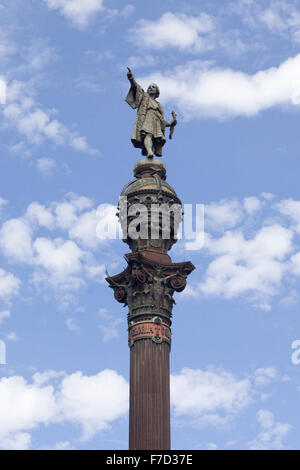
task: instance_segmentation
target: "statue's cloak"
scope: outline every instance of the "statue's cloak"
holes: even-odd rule
[[[148,155],[143,143],[144,137],[147,133],[153,136],[154,153],[158,156],[162,156],[162,147],[165,143],[165,139],[164,132],[165,128],[164,113],[161,104],[153,98],[136,83],[131,86],[129,91],[125,100],[133,109],[138,109],[137,116],[131,140],[134,146],[142,149],[142,155]]]

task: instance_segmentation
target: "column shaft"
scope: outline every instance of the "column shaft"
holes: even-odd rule
[[[130,405],[129,428],[129,450],[166,450],[170,449],[170,374],[169,359],[170,347],[168,343],[164,342],[158,344],[150,339],[143,339],[135,342],[130,351]]]

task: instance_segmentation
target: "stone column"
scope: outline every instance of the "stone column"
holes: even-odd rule
[[[182,217],[181,203],[174,190],[166,181],[166,167],[161,161],[154,159],[143,159],[136,163],[134,170],[135,179],[124,187],[121,196],[118,215],[123,231],[123,241],[129,245],[131,253],[126,254],[127,268],[121,273],[106,279],[112,289],[117,301],[128,306],[128,341],[130,349],[130,401],[129,424],[129,449],[134,450],[166,450],[170,449],[170,376],[169,357],[171,345],[171,326],[172,310],[174,302],[173,295],[175,291],[180,292],[186,287],[186,278],[194,268],[191,262],[173,263],[168,252],[176,241],[177,228]],[[131,224],[138,227],[139,233],[136,237],[130,229]],[[140,208],[138,214],[134,211],[136,207]]]

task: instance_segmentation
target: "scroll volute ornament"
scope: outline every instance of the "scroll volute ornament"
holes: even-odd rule
[[[170,280],[170,285],[175,291],[180,292],[184,290],[186,286],[187,283],[185,277],[181,276],[182,275],[177,275]]]
[[[133,278],[140,283],[143,284],[147,281],[147,275],[143,270],[139,268],[135,268],[132,273]]]
[[[123,287],[115,287],[114,290],[114,296],[117,301],[121,303],[124,303],[126,300],[127,296],[126,289]]]

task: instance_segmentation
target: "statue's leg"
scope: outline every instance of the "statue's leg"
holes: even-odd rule
[[[147,152],[147,157],[149,158],[153,158],[154,154],[153,153],[153,144],[152,135],[148,133],[147,133],[144,139],[144,145]]]
[[[155,151],[155,155],[159,157],[162,157],[162,143],[158,140],[156,140]]]

